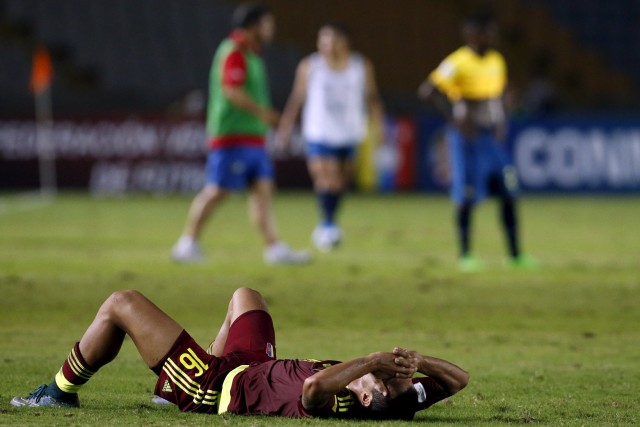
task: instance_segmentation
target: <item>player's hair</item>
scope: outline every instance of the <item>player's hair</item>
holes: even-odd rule
[[[469,15],[464,19],[463,24],[466,27],[470,27],[476,29],[482,30],[488,28],[495,23],[495,19],[491,11],[487,10],[481,10],[473,13]]]
[[[327,22],[322,25],[321,28],[328,28],[332,30],[348,40],[351,38],[350,30],[349,30],[347,26],[340,22],[336,22],[332,21],[331,22]]]
[[[264,16],[271,13],[269,8],[264,5],[250,2],[248,3],[243,3],[236,7],[233,13],[231,21],[232,27],[236,29],[240,28],[245,29],[249,28],[259,23]]]
[[[372,390],[372,399],[370,408],[373,418],[378,419],[383,419],[404,420],[409,421],[414,418],[415,412],[419,410],[418,397],[416,389],[412,387],[400,395],[392,399],[385,396],[377,390]]]

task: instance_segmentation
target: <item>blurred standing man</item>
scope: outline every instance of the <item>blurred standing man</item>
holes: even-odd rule
[[[381,137],[383,111],[374,76],[374,70],[369,60],[351,51],[348,32],[338,24],[326,24],[319,31],[317,45],[318,51],[302,60],[298,67],[292,93],[286,106],[278,131],[278,140],[283,144],[288,144],[297,117],[302,109],[302,131],[305,142],[308,165],[321,212],[321,221],[313,231],[312,240],[320,251],[329,251],[341,242],[342,233],[335,220],[342,196],[350,182],[357,145],[363,141],[366,135],[368,122],[367,111],[371,114],[375,126],[374,137]]]
[[[511,163],[504,142],[506,134],[507,119],[503,98],[507,82],[507,71],[504,57],[492,47],[496,33],[495,23],[488,15],[475,15],[466,19],[463,25],[463,37],[466,44],[448,56],[419,87],[418,94],[421,99],[430,100],[450,122],[446,133],[452,180],[451,195],[456,208],[456,222],[459,236],[460,252],[459,266],[463,270],[477,270],[483,266],[472,254],[470,241],[472,212],[475,205],[490,195],[499,196],[501,203],[501,219],[506,235],[511,265],[518,267],[531,267],[535,263],[532,259],[522,255],[519,248],[516,204],[517,184],[516,171]]]
[[[294,251],[279,240],[272,211],[273,167],[264,147],[266,133],[269,126],[276,126],[280,115],[271,108],[265,66],[259,54],[261,46],[268,44],[273,38],[275,29],[274,18],[266,7],[252,4],[242,4],[236,9],[232,18],[234,30],[220,45],[214,57],[210,75],[210,94],[207,117],[207,130],[210,148],[206,169],[207,183],[192,202],[185,228],[182,235],[172,250],[172,258],[179,262],[195,262],[201,260],[202,254],[198,240],[206,220],[214,209],[233,191],[249,188],[249,206],[250,218],[261,234],[266,246],[263,259],[270,264],[293,264],[309,262],[310,258],[307,253]]]

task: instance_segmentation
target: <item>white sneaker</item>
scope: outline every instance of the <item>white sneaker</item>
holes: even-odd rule
[[[265,263],[273,265],[276,264],[305,264],[311,261],[311,255],[306,251],[296,251],[290,248],[289,246],[282,242],[278,242],[268,247],[264,252],[264,259]]]
[[[173,247],[171,252],[171,256],[174,261],[182,263],[196,263],[202,261],[203,255],[200,246],[197,241],[188,236],[182,236]]]
[[[342,233],[339,227],[335,225],[325,226],[317,225],[312,234],[312,241],[316,248],[322,252],[329,252],[340,244],[342,239]]]

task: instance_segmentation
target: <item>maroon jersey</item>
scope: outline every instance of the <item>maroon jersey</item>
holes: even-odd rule
[[[358,399],[346,388],[328,402],[325,407],[310,411],[303,408],[301,400],[304,380],[317,372],[330,366],[340,363],[336,361],[292,360],[273,360],[261,363],[253,364],[235,377],[231,391],[231,401],[228,408],[229,412],[247,415],[273,415],[296,418],[315,417],[336,417],[351,418],[356,417],[361,408]]]

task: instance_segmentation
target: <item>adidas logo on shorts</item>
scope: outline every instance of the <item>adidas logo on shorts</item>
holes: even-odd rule
[[[165,380],[162,390],[162,392],[167,392],[171,393],[172,391],[172,389],[168,380]]]

